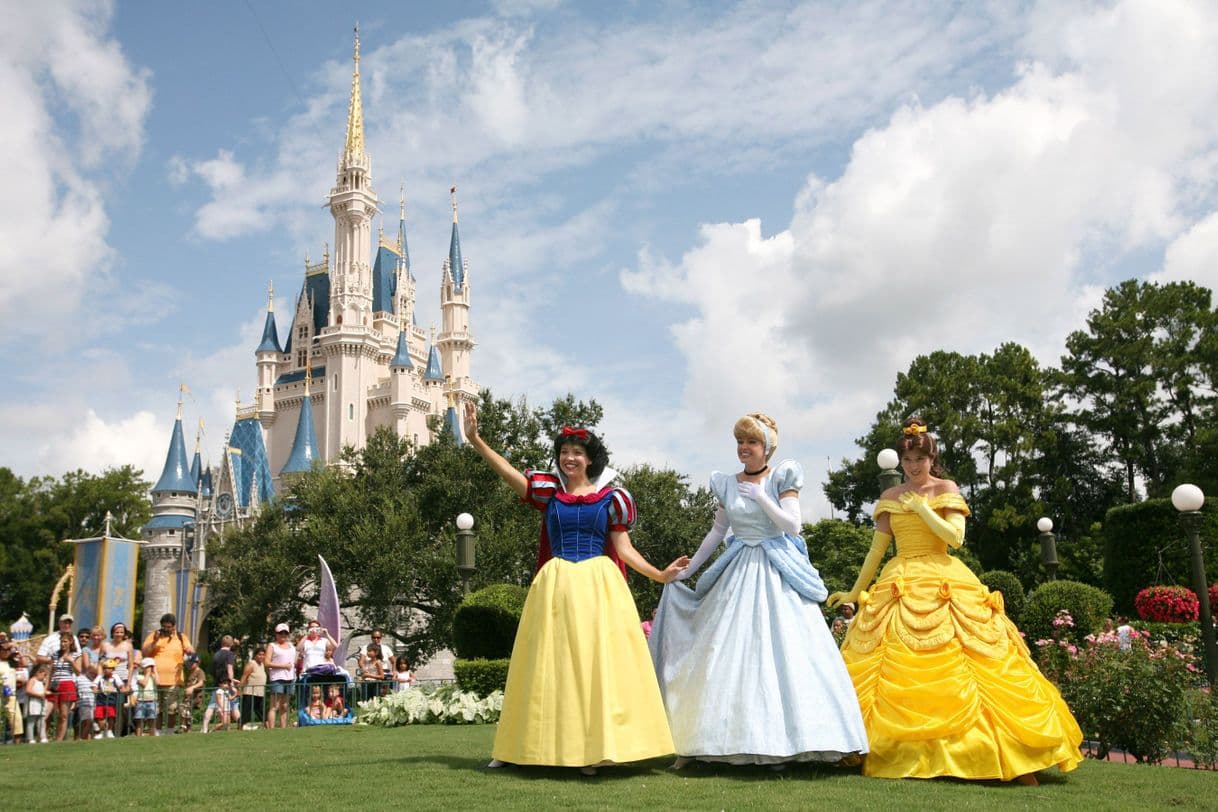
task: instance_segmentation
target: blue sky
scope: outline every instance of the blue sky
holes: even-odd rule
[[[14,5],[0,40],[0,267],[0,337],[5,387],[0,394],[0,463],[26,476],[133,462],[155,479],[166,448],[179,382],[188,383],[187,420],[206,419],[205,456],[217,459],[238,391],[248,400],[269,281],[284,334],[306,254],[316,261],[334,226],[323,205],[343,139],[351,71],[351,26],[360,21],[364,110],[374,183],[395,232],[399,183],[406,183],[409,237],[422,325],[438,317],[439,268],[448,248],[449,186],[458,185],[463,252],[470,265],[475,378],[498,394],[542,404],[568,391],[606,406],[605,432],[617,464],[669,464],[702,483],[710,470],[734,465],[730,427],[740,412],[763,409],[779,421],[781,450],[807,467],[806,518],[829,515],[819,485],[828,462],[849,454],[913,356],[939,348],[978,353],[1015,339],[1052,364],[1106,286],[1125,278],[1218,280],[1218,9],[1208,2],[1009,3],[476,3],[64,2]]]

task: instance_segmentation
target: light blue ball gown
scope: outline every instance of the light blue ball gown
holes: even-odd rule
[[[800,537],[781,532],[756,501],[740,495],[735,475],[714,472],[709,483],[726,514],[731,526],[726,549],[702,574],[694,590],[676,581],[664,588],[648,640],[677,752],[680,756],[736,764],[773,764],[792,761],[834,761],[869,750],[855,689],[819,606],[828,595]],[[797,462],[787,459],[773,469],[762,485],[777,505],[781,493],[803,488],[803,471]]]

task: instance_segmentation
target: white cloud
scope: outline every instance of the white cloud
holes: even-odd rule
[[[48,319],[62,320],[72,317],[86,296],[107,279],[114,257],[106,239],[109,225],[100,173],[114,163],[130,162],[138,155],[143,139],[143,124],[151,99],[147,71],[132,69],[107,30],[112,10],[109,4],[82,2],[50,5],[21,4],[10,7],[0,31],[0,100],[6,113],[0,125],[0,151],[5,157],[0,174],[0,217],[6,235],[0,250],[0,318],[7,339],[39,330]]]
[[[1218,292],[1218,211],[1195,223],[1167,248],[1162,270],[1151,276],[1152,281],[1159,282],[1192,281]]]
[[[65,436],[51,438],[39,448],[37,455],[42,472],[63,472],[80,469],[97,474],[106,468],[130,465],[143,471],[146,480],[153,483],[163,467],[173,420],[149,411],[139,411],[129,416],[106,421],[90,408],[73,423],[77,427]]]
[[[758,222],[702,226],[699,243],[674,266],[642,256],[639,270],[621,275],[627,291],[692,307],[694,315],[672,327],[688,368],[682,404],[696,425],[720,425],[747,401],[765,403],[795,418],[806,438],[858,436],[887,397],[896,373],[917,354],[941,348],[970,352],[989,351],[1004,340],[1019,340],[1049,363],[1056,363],[1065,338],[1131,251],[1155,251],[1182,234],[1168,251],[1164,276],[1214,280],[1218,246],[1218,220],[1205,212],[1215,202],[1212,147],[1218,140],[1218,120],[1207,113],[1218,93],[1218,70],[1198,69],[1217,58],[1205,43],[1218,36],[1218,16],[1199,14],[1199,4],[1131,2],[1063,15],[1057,5],[1043,9],[1053,24],[1033,23],[1038,59],[1024,62],[1013,85],[997,93],[945,99],[933,105],[908,104],[854,142],[849,164],[836,180],[808,179],[788,229],[763,239]]]

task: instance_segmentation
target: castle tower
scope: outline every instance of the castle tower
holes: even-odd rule
[[[198,481],[192,474],[185,447],[182,423],[182,399],[179,393],[177,413],[163,470],[151,492],[153,517],[141,530],[141,538],[146,543],[142,551],[145,567],[143,613],[143,635],[158,627],[160,617],[175,604],[174,575],[178,567],[187,528],[193,531],[197,513],[197,497]]]
[[[324,459],[337,462],[345,445],[361,448],[365,445],[368,423],[368,392],[378,381],[378,359],[382,351],[380,334],[372,328],[373,286],[371,259],[371,221],[377,213],[377,199],[371,184],[371,160],[365,151],[359,67],[359,37],[356,28],[354,48],[354,66],[345,145],[338,161],[336,184],[329,194],[329,206],[335,222],[334,266],[331,273],[329,318],[328,325],[322,330],[318,344],[326,362],[325,433]]]
[[[457,393],[460,398],[475,398],[477,393],[470,375],[470,354],[475,345],[469,330],[470,288],[467,266],[462,257],[458,228],[458,212],[455,185],[450,191],[452,198],[452,229],[449,254],[443,265],[441,287],[442,330],[436,342],[439,348],[443,370],[448,379],[449,390]]]
[[[255,397],[259,419],[264,429],[273,424],[275,417],[275,405],[274,388],[279,362],[283,354],[283,349],[280,344],[273,309],[273,284],[268,286],[268,299],[266,320],[261,341],[255,352],[258,371],[258,382]]]
[[[399,231],[397,240],[399,259],[397,270],[398,279],[396,289],[395,311],[398,316],[401,328],[406,331],[414,322],[416,281],[411,270],[406,231],[406,215],[404,185],[400,189],[400,208]]]

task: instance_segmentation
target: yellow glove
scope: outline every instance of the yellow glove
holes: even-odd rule
[[[933,509],[929,505],[926,499],[920,494],[913,491],[907,491],[898,498],[900,502],[918,515],[938,537],[954,549],[962,547],[965,531],[965,516],[957,511],[952,511],[947,518],[942,517]]]
[[[860,594],[873,580],[880,563],[892,540],[892,535],[877,530],[874,534],[872,544],[856,580],[850,591],[846,593],[836,592],[830,595],[826,601],[826,607],[833,608],[844,603],[856,603]]]

